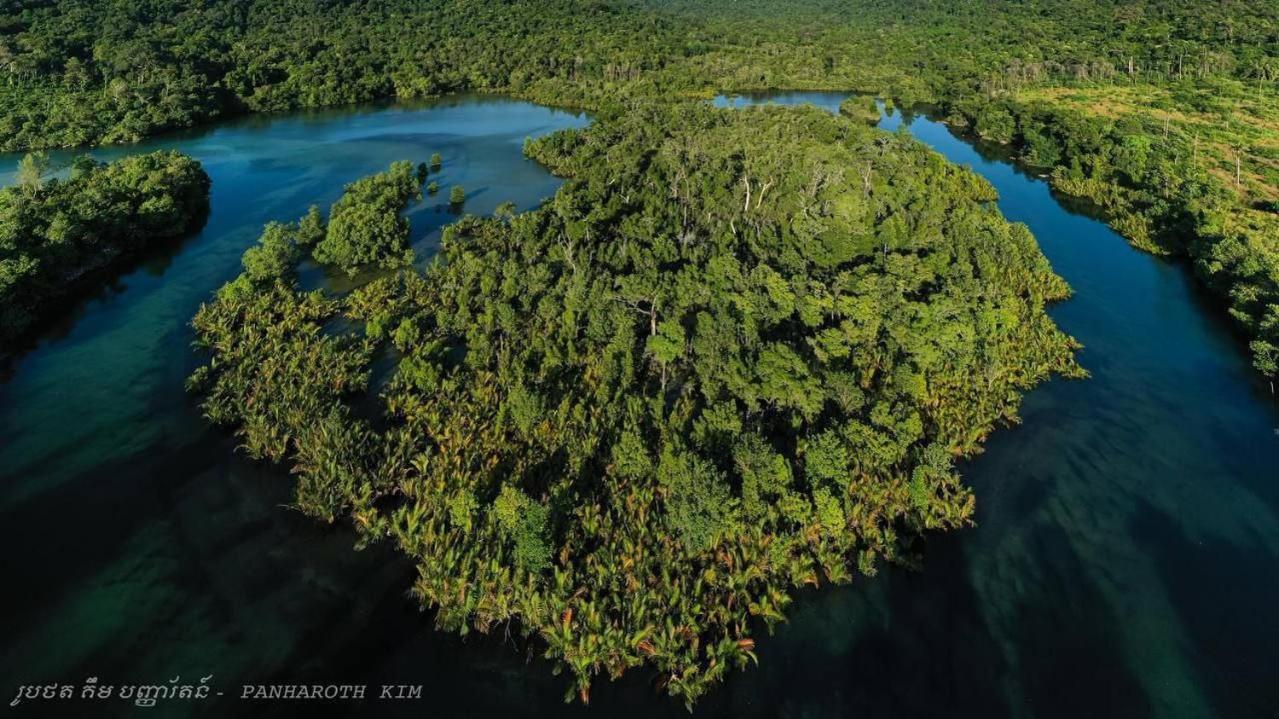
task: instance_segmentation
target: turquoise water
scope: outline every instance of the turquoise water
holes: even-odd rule
[[[369,109],[247,121],[152,144],[183,149],[202,159],[214,179],[212,216],[204,233],[148,259],[45,336],[0,387],[0,515],[8,540],[0,630],[4,686],[100,677],[107,683],[148,683],[209,675],[224,697],[198,707],[211,715],[342,713],[439,717],[688,716],[640,671],[593,689],[591,707],[562,704],[564,683],[532,649],[513,639],[442,634],[405,596],[413,568],[382,548],[354,552],[349,531],[321,526],[287,509],[287,479],[233,455],[233,441],[205,425],[180,383],[195,361],[185,323],[203,298],[237,271],[238,257],[267,219],[289,219],[338,195],[342,183],[404,159],[446,158],[442,186],[460,182],[470,191],[467,211],[488,212],[505,199],[527,208],[553,192],[558,182],[519,155],[522,137],[585,122],[581,117],[505,100],[468,98],[415,108]],[[1135,251],[1103,224],[1053,196],[1044,180],[1018,172],[995,148],[976,147],[927,117],[892,115],[882,125],[904,130],[992,180],[1006,216],[1027,223],[1076,296],[1051,310],[1058,323],[1087,346],[1080,359],[1094,376],[1086,381],[1052,381],[1026,395],[1021,426],[995,432],[985,453],[962,467],[978,498],[978,527],[931,538],[919,571],[891,570],[848,587],[804,591],[777,635],[759,641],[760,667],[736,675],[700,703],[694,716],[801,717],[1275,717],[1279,704],[1279,410],[1249,371],[1244,349],[1180,266]],[[239,683],[274,681],[422,685],[421,701],[314,705],[238,703]],[[435,199],[412,210],[419,254],[427,255],[448,215]],[[837,107],[841,95],[790,93],[781,100]],[[85,705],[63,705],[64,714],[84,715]]]

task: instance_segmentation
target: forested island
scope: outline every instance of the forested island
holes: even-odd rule
[[[100,164],[87,156],[76,159],[66,178],[48,177],[47,161],[40,153],[26,156],[20,166],[15,185],[0,189],[0,356],[7,354],[10,344],[58,306],[58,302],[88,284],[102,270],[161,241],[186,234],[202,225],[208,212],[210,179],[196,160],[174,152],[157,152]]]
[[[270,227],[244,260],[245,272],[196,315],[197,338],[212,360],[190,378],[211,420],[233,427],[250,456],[286,462],[296,477],[298,507],[325,521],[350,516],[363,541],[390,541],[419,562],[415,593],[446,629],[490,631],[513,623],[574,676],[573,692],[587,701],[592,679],[642,665],[656,669],[667,692],[690,703],[730,670],[753,661],[754,621],[779,622],[794,589],[874,573],[879,560],[909,561],[920,532],[964,526],[974,503],[953,467],[999,423],[1015,421],[1020,393],[1053,373],[1081,377],[1072,342],[1045,315],[1045,305],[1068,295],[1023,226],[1008,224],[991,205],[991,186],[913,141],[811,108],[732,111],[692,103],[630,110],[527,144],[527,153],[570,179],[546,206],[533,212],[464,219],[447,230],[440,257],[425,270],[394,270],[344,296],[300,288],[295,267],[303,258],[334,264],[324,246],[338,242],[369,263],[402,254],[398,242],[376,232],[349,233],[338,226],[366,188],[402,180],[399,201],[367,203],[366,227],[391,225],[420,175],[407,163],[349,186],[323,230],[311,220]],[[389,356],[396,366],[390,377],[374,385],[371,365]],[[381,411],[369,414],[366,392],[377,392]]]

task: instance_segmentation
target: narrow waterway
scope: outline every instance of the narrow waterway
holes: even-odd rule
[[[321,682],[422,685],[422,700],[326,705],[323,710],[433,717],[688,716],[682,706],[657,693],[643,670],[593,689],[591,707],[562,704],[564,685],[534,648],[500,637],[460,637],[435,631],[406,595],[413,568],[383,548],[353,552],[351,532],[319,525],[287,509],[288,479],[233,454],[234,441],[203,423],[181,383],[194,364],[187,321],[204,298],[238,271],[239,257],[267,220],[296,218],[312,203],[331,203],[345,183],[400,160],[444,155],[443,196],[453,183],[468,189],[468,211],[485,214],[507,199],[526,209],[552,193],[559,182],[520,155],[523,137],[585,123],[583,117],[498,98],[459,98],[415,107],[372,108],[248,120],[124,149],[94,151],[100,158],[170,146],[198,157],[213,177],[212,216],[202,234],[151,256],[59,323],[19,360],[0,390],[0,510],[6,541],[0,668],[8,692],[27,682],[155,683],[209,675],[222,697],[196,707],[209,715],[315,715],[312,704],[239,704],[240,683]],[[805,591],[775,636],[760,639],[760,666],[738,674],[700,703],[694,716],[805,717],[1274,717],[1279,696],[1279,412],[1251,374],[1242,348],[1181,266],[1133,250],[1111,230],[1052,195],[1045,180],[1019,172],[997,149],[975,146],[928,117],[889,114],[881,126],[907,132],[993,182],[1004,214],[1029,225],[1055,268],[1077,293],[1051,310],[1056,322],[1082,342],[1089,381],[1052,381],[1027,394],[1020,426],[996,431],[983,454],[961,467],[978,498],[977,527],[931,539],[918,571],[892,569],[847,587]],[[439,196],[411,209],[418,255],[428,256],[448,215]],[[837,107],[840,94],[790,93],[770,99]],[[124,714],[128,705],[111,704],[102,714]]]

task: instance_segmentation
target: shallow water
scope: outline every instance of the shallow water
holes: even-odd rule
[[[184,149],[203,160],[213,178],[213,214],[204,233],[148,260],[41,340],[0,388],[0,516],[8,539],[0,669],[9,690],[25,682],[79,681],[96,674],[105,683],[149,683],[208,675],[224,696],[197,707],[207,713],[314,713],[305,702],[248,705],[235,701],[241,682],[371,683],[369,701],[324,706],[335,712],[424,716],[688,716],[683,707],[656,693],[644,671],[596,685],[589,708],[561,703],[565,682],[520,641],[439,633],[405,595],[413,568],[384,549],[353,552],[350,532],[323,527],[287,509],[287,480],[232,454],[233,441],[203,423],[180,384],[195,362],[186,323],[202,299],[237,271],[239,256],[266,220],[296,218],[311,202],[331,203],[344,183],[401,159],[446,158],[441,186],[460,183],[470,191],[467,211],[488,212],[508,198],[524,209],[553,192],[558,182],[519,155],[522,137],[585,122],[582,118],[507,100],[467,98],[428,106],[257,119],[151,144]],[[1069,211],[1045,185],[925,117],[892,116],[882,126],[906,131],[992,180],[1006,216],[1029,224],[1053,265],[1077,293],[1051,310],[1058,323],[1087,346],[1080,359],[1094,376],[1086,381],[1054,380],[1027,394],[1021,426],[995,432],[985,453],[961,468],[978,497],[978,527],[931,539],[920,571],[890,570],[847,587],[804,592],[775,636],[759,640],[760,667],[736,675],[700,703],[695,716],[1272,717],[1279,705],[1279,412],[1249,371],[1244,351],[1180,266],[1137,252],[1099,221]],[[428,254],[446,215],[435,198],[413,213],[419,255]],[[421,702],[378,702],[377,684],[422,685]],[[789,92],[783,100],[836,108],[843,95]]]

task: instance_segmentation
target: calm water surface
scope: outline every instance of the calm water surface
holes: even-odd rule
[[[499,637],[458,637],[430,630],[431,619],[405,598],[413,568],[384,549],[352,552],[350,532],[318,525],[285,508],[289,488],[280,473],[233,456],[233,442],[205,425],[180,385],[194,364],[186,322],[203,298],[238,271],[238,257],[268,219],[293,219],[315,201],[327,205],[346,182],[401,160],[444,154],[442,185],[463,184],[471,194],[466,210],[482,214],[508,198],[525,209],[553,192],[558,182],[519,155],[523,137],[585,122],[584,118],[512,101],[468,98],[430,106],[341,112],[248,121],[150,145],[183,149],[202,160],[213,178],[213,213],[204,233],[146,261],[43,338],[0,387],[0,514],[7,540],[0,668],[7,685],[101,677],[104,683],[152,683],[211,674],[226,698],[200,706],[205,714],[395,714],[407,716],[688,716],[638,672],[594,688],[590,708],[561,703],[565,683],[528,646]],[[1066,208],[1040,179],[1019,173],[995,151],[971,145],[930,119],[892,114],[883,119],[989,178],[1009,219],[1026,222],[1077,295],[1051,311],[1060,325],[1087,345],[1080,359],[1094,376],[1086,381],[1053,381],[1027,394],[1021,426],[996,432],[982,455],[962,468],[978,497],[977,528],[932,538],[920,571],[891,570],[848,587],[804,592],[777,635],[759,641],[761,667],[737,674],[698,706],[695,716],[1276,717],[1279,698],[1279,412],[1249,371],[1242,347],[1177,265],[1136,252],[1102,223]],[[421,702],[309,706],[236,703],[240,683],[269,681],[422,684]],[[435,199],[412,210],[417,248],[426,256],[449,217]],[[774,100],[837,107],[840,95],[791,92]]]

